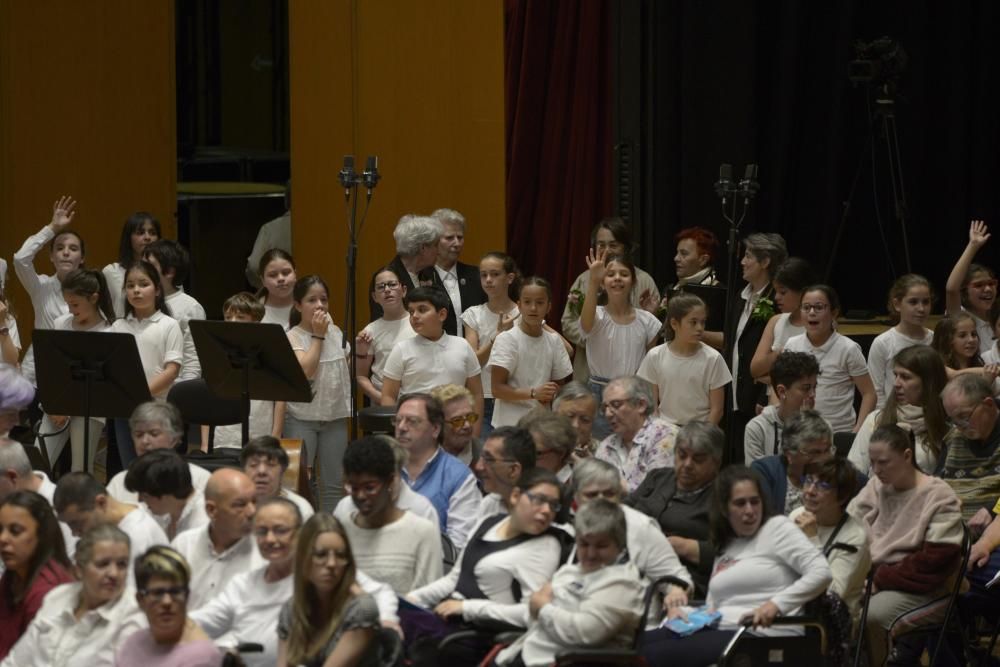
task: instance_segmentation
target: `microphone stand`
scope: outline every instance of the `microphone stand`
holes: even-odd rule
[[[342,349],[355,341],[357,334],[356,272],[357,262],[358,240],[367,216],[374,189],[381,177],[378,171],[378,156],[368,156],[364,172],[359,176],[354,170],[354,155],[346,155],[338,178],[344,190],[346,213],[348,225],[348,245],[346,257],[347,272],[344,325],[346,329],[342,338]],[[350,436],[352,440],[357,438],[357,408],[356,367],[357,361],[356,346],[351,344],[349,360],[350,414],[351,421]],[[357,222],[358,196],[358,185],[364,185],[366,189],[366,197],[365,206],[360,223]]]

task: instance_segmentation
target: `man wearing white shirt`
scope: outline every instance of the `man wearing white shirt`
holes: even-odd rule
[[[138,458],[129,468],[126,478],[126,489],[138,494],[139,500],[146,505],[171,539],[181,532],[209,523],[205,510],[203,493],[192,486],[191,477],[188,465],[173,449],[151,451]]]
[[[283,497],[294,503],[298,507],[304,523],[315,513],[315,509],[305,498],[282,486],[282,479],[290,463],[287,453],[282,447],[279,440],[271,436],[261,436],[251,439],[241,451],[240,458],[244,471],[251,479],[255,487],[257,504],[270,497]]]
[[[204,497],[205,511],[209,519],[206,525],[179,533],[170,544],[190,563],[192,574],[188,604],[189,611],[203,606],[235,575],[250,571],[264,564],[251,533],[256,506],[256,490],[250,478],[238,470],[223,468],[213,473],[206,487]]]
[[[100,523],[110,523],[115,525],[129,536],[131,544],[130,557],[130,574],[132,570],[131,564],[152,546],[169,544],[166,534],[150,513],[137,506],[118,501],[108,494],[107,489],[90,474],[82,472],[74,472],[62,477],[57,484],[53,504],[60,520],[68,524],[77,538],[92,527]]]

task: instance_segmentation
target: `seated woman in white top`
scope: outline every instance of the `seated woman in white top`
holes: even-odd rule
[[[641,620],[643,589],[636,566],[630,561],[626,541],[626,521],[622,510],[627,508],[609,500],[598,499],[588,503],[578,511],[575,520],[577,563],[567,563],[558,570],[552,580],[531,596],[528,611],[530,622],[528,631],[516,642],[498,655],[497,665],[513,664],[518,654],[525,667],[540,667],[551,664],[560,653],[578,648],[628,646]]]
[[[112,667],[117,649],[126,638],[145,625],[145,619],[140,612],[133,594],[126,591],[130,560],[129,556],[130,538],[116,526],[102,523],[85,533],[76,546],[75,559],[78,582],[63,584],[49,591],[40,609],[25,632],[0,665],[4,667],[67,667],[78,665],[93,667]]]
[[[891,363],[894,379],[883,408],[872,412],[863,423],[854,440],[847,458],[861,472],[869,475],[870,467],[869,446],[872,434],[879,427],[892,424],[907,424],[916,439],[916,465],[930,475],[936,472],[945,437],[950,428],[940,395],[948,381],[943,360],[936,351],[925,345],[916,345],[904,349],[897,354]]]
[[[509,495],[509,515],[494,515],[480,521],[451,571],[441,579],[410,592],[406,597],[411,603],[431,610],[444,622],[454,617],[469,622],[493,620],[523,627],[528,596],[550,580],[561,563],[564,542],[569,536],[550,525],[561,508],[559,481],[552,472],[535,467],[523,474]],[[409,629],[407,617],[404,613],[402,619],[406,638],[410,641],[415,638]],[[418,612],[426,625],[431,611]]]
[[[894,389],[893,361],[902,350],[915,345],[931,345],[934,333],[925,327],[933,302],[933,291],[929,281],[925,277],[915,274],[906,274],[896,280],[889,291],[888,306],[889,314],[895,325],[875,338],[869,350],[868,361],[869,372],[876,390],[878,408],[883,408]]]
[[[721,472],[717,482],[712,531],[717,553],[708,589],[707,605],[722,614],[717,629],[703,630],[682,638],[666,628],[645,632],[641,652],[649,664],[678,664],[687,667],[714,665],[739,626],[746,622],[757,628],[768,628],[779,615],[795,615],[802,605],[823,593],[832,581],[831,569],[820,552],[787,517],[773,514],[762,491],[760,477],[753,471],[741,466],[730,466]],[[766,634],[787,634],[797,632],[792,628],[783,631],[777,629],[767,630]],[[686,610],[677,608],[671,615],[684,615]]]
[[[284,498],[271,498],[263,502],[255,515],[253,529],[259,552],[267,564],[261,567],[239,575],[230,580],[220,592],[205,605],[190,614],[191,618],[222,648],[233,647],[241,643],[261,643],[264,647],[263,653],[248,653],[242,658],[248,667],[274,665],[277,658],[278,639],[277,624],[282,605],[292,597],[295,541],[302,522],[300,513],[294,503]]]

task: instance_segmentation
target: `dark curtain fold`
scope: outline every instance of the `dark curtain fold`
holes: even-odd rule
[[[548,322],[557,327],[571,280],[586,268],[584,261],[591,228],[599,219],[612,213],[611,180],[611,146],[610,1],[552,2],[545,0],[507,0],[505,4],[506,188],[508,252],[517,259],[525,275],[538,274],[552,281],[554,298]]]

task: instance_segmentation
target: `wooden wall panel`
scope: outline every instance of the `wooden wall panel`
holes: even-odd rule
[[[505,248],[504,173],[503,22],[501,1],[471,2],[464,0],[384,0],[377,2],[294,0],[290,5],[292,155],[294,251],[304,271],[321,270],[334,284],[334,314],[341,312],[345,229],[343,197],[336,180],[343,154],[352,152],[361,166],[367,154],[378,154],[383,180],[377,188],[361,240],[359,255],[359,323],[367,322],[367,278],[396,253],[391,233],[400,215],[449,207],[463,212],[469,222],[464,260],[473,264],[484,251]]]
[[[174,3],[170,0],[137,3],[132,0],[31,0],[0,0],[0,254],[9,261],[24,239],[50,220],[52,203],[59,194],[72,194],[79,202],[75,226],[87,243],[87,265],[100,267],[116,258],[119,235],[124,220],[133,210],[148,209],[162,221],[166,236],[174,236],[176,150],[175,146]],[[30,304],[14,277],[9,280],[18,306],[20,330],[30,333],[32,321]],[[35,263],[40,272],[52,272],[48,258],[40,256]]]

